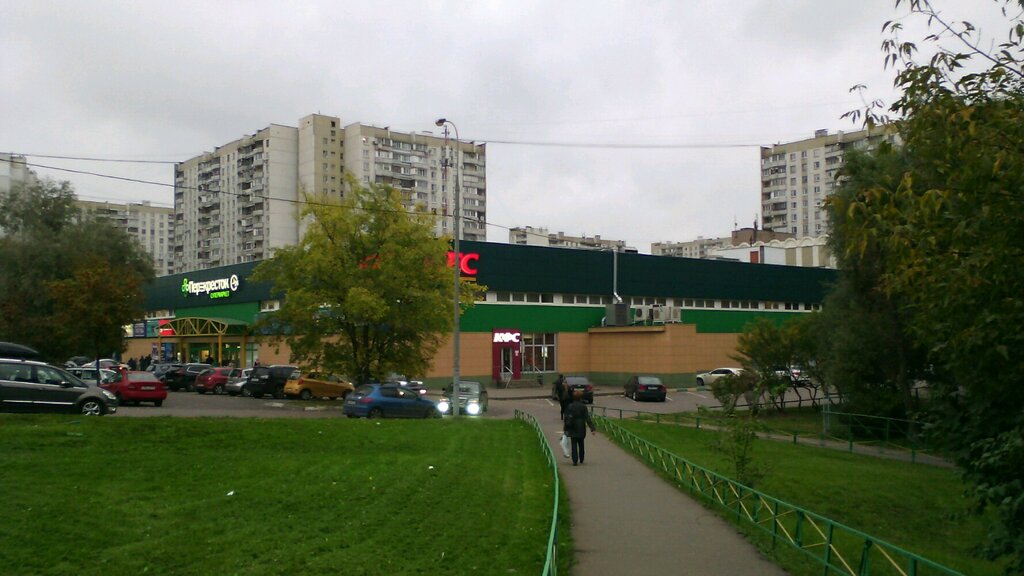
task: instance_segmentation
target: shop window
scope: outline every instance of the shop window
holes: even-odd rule
[[[541,294],[541,302],[544,303],[554,303],[554,295],[552,294]]]
[[[511,294],[508,292],[495,292],[495,300],[498,302],[511,302]]]
[[[523,347],[523,372],[533,374],[545,372],[555,372],[557,364],[556,359],[557,354],[556,337],[555,333],[524,333],[522,337]]]
[[[540,295],[536,293],[527,293],[526,296],[526,301],[528,302],[535,303],[539,303],[540,301]]]
[[[515,302],[525,302],[525,294],[523,293],[512,293],[512,301]]]

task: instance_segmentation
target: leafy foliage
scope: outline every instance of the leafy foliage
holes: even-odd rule
[[[1020,239],[1024,236],[1024,74],[1024,22],[1020,16],[1024,1],[1001,0],[1004,16],[1014,9],[1006,39],[993,50],[985,51],[979,33],[969,22],[950,22],[926,0],[896,1],[925,17],[937,31],[925,39],[935,50],[925,64],[917,63],[918,45],[900,40],[901,23],[888,21],[883,28],[890,36],[883,44],[886,65],[897,70],[895,83],[903,95],[883,114],[876,105],[863,112],[869,126],[895,119],[903,145],[902,151],[882,150],[874,160],[850,166],[844,192],[833,204],[844,270],[853,270],[851,292],[874,313],[883,313],[893,324],[888,330],[927,352],[932,368],[929,378],[935,398],[932,432],[952,450],[983,507],[995,506],[1001,523],[989,536],[989,556],[1009,556],[1015,573],[1024,572],[1024,355],[1019,354],[1024,342],[1024,271]]]
[[[350,179],[351,190],[342,201],[325,197],[310,198],[301,215],[307,228],[300,244],[277,250],[274,258],[258,265],[253,277],[270,281],[286,296],[279,311],[265,319],[264,326],[289,343],[293,360],[303,366],[346,374],[359,383],[379,379],[392,371],[413,375],[424,374],[445,333],[452,329],[453,311],[452,293],[453,275],[446,266],[448,240],[433,237],[431,216],[421,212],[407,213],[402,205],[400,193],[391,187],[373,184],[367,189]],[[463,280],[461,290],[463,307],[470,306],[483,288]]]
[[[30,187],[16,187],[0,201],[0,318],[0,340],[11,340],[37,348],[44,359],[62,361],[75,354],[111,354],[123,350],[123,327],[142,316],[142,286],[154,276],[150,258],[126,232],[107,221],[82,217],[74,208],[74,193],[69,184],[45,181]]]

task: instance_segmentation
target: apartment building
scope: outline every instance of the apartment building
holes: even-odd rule
[[[727,249],[734,246],[749,245],[759,242],[768,242],[774,240],[782,240],[793,238],[792,234],[748,227],[734,230],[729,237],[707,238],[699,237],[695,240],[684,242],[660,242],[651,244],[651,254],[658,256],[668,256],[690,258],[717,258],[715,251],[721,249]]]
[[[837,185],[836,175],[843,162],[844,154],[850,150],[872,150],[883,140],[898,143],[898,137],[890,127],[883,126],[867,130],[829,134],[827,130],[817,130],[813,138],[761,148],[761,165],[762,179],[761,188],[762,224],[765,229],[792,234],[797,237],[828,235],[828,226],[824,203],[825,198],[833,192]]]
[[[26,185],[30,186],[34,184],[38,181],[36,174],[28,167],[25,156],[15,155],[7,153],[0,153],[0,197],[4,196],[14,187],[18,185]]]
[[[174,210],[169,207],[152,206],[147,200],[140,203],[119,203],[78,200],[74,204],[82,214],[98,218],[104,218],[111,221],[124,230],[131,238],[135,239],[152,258],[156,276],[162,276],[174,273],[174,265],[172,257]]]
[[[568,236],[564,232],[550,233],[547,228],[536,228],[529,226],[523,227],[514,227],[509,230],[509,244],[521,245],[602,250],[616,250],[622,252],[637,253],[637,248],[628,246],[625,240],[617,240],[603,239],[600,235],[590,236]]]
[[[297,243],[304,229],[299,217],[303,193],[344,197],[349,186],[344,175],[350,174],[363,184],[389,184],[402,192],[406,209],[421,208],[436,215],[435,234],[451,235],[456,177],[462,205],[460,239],[484,241],[486,237],[486,145],[444,138],[432,133],[409,133],[355,123],[342,127],[340,117],[312,114],[300,119],[296,127],[274,124],[175,166],[175,242],[173,250],[176,271],[185,272],[270,258],[276,248]],[[442,170],[442,159],[449,154],[451,169]]]

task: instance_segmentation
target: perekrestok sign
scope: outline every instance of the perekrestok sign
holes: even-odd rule
[[[200,296],[207,293],[211,299],[226,298],[239,289],[240,284],[240,280],[238,276],[233,274],[229,277],[206,281],[191,281],[184,277],[181,287],[181,291],[184,298],[191,295]]]

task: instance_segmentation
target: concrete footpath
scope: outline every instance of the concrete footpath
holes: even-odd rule
[[[599,433],[586,436],[586,463],[574,467],[570,459],[564,458],[558,443],[562,428],[557,405],[538,408],[535,404],[530,411],[540,424],[559,463],[559,474],[567,491],[572,511],[572,533],[576,563],[571,573],[578,576],[673,575],[701,576],[784,575],[784,571],[768,560],[730,524],[658,476],[644,464]],[[530,396],[536,398],[536,387],[531,395],[524,391],[502,391],[495,395],[508,400]]]

